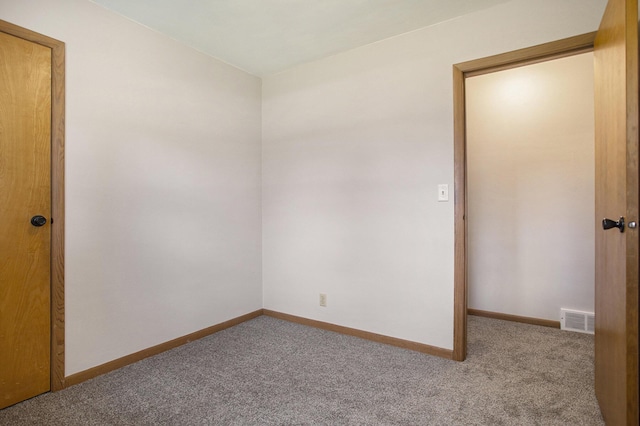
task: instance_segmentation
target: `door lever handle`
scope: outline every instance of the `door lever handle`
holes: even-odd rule
[[[613,228],[618,228],[622,234],[622,232],[624,232],[625,223],[624,221],[624,217],[619,217],[621,218],[617,221],[605,218],[602,222],[603,229],[606,230]]]

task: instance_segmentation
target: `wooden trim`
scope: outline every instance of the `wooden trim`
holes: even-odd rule
[[[515,315],[500,313],[468,308],[467,311],[468,315],[471,315],[501,320],[516,322],[547,327],[555,328],[560,329],[561,325],[560,321],[557,321],[535,318]]]
[[[250,313],[175,339],[137,352],[89,369],[68,376],[65,380],[65,387],[72,386],[101,375],[116,370],[144,359],[207,336],[263,315],[272,317],[304,325],[353,336],[376,342],[399,347],[447,359],[452,359],[452,351],[428,345],[373,333],[314,320],[304,318],[265,309],[261,309]]]
[[[466,154],[465,79],[470,76],[483,74],[578,54],[593,50],[596,32],[585,34],[506,53],[461,63],[453,65],[454,123],[454,188],[455,193],[454,216],[454,326],[453,359],[460,361],[466,358],[467,334],[466,323],[468,290],[467,277],[467,248],[466,201]]]
[[[454,93],[454,307],[462,307],[454,310],[454,339],[453,360],[462,361],[466,360],[467,340],[467,320],[466,316],[467,300],[467,258],[466,239],[467,233],[466,220],[466,125],[464,72],[455,65],[453,69]]]
[[[263,314],[263,310],[261,309],[229,320],[221,323],[189,334],[160,344],[131,354],[106,363],[74,374],[66,377],[65,387],[72,386],[104,374],[118,369],[155,355],[202,338],[258,317]]]
[[[51,48],[52,56],[51,151],[51,207],[52,211],[51,234],[51,378],[51,390],[55,391],[64,388],[65,363],[64,358],[65,354],[64,299],[64,256],[65,252],[64,235],[65,220],[64,191],[65,125],[65,43],[15,25],[0,19],[0,31],[47,47]]]
[[[51,270],[52,344],[52,369],[51,382],[52,392],[64,388],[65,366],[65,294],[64,278],[65,264],[65,171],[64,167],[65,155],[65,49],[64,42],[57,45],[52,46],[52,91],[52,171],[52,249]]]
[[[470,77],[523,66],[574,55],[587,52],[592,51],[596,34],[595,32],[585,34],[576,36],[531,47],[457,64],[455,66],[465,73],[465,77]]]
[[[639,75],[639,59],[638,0],[626,0],[627,11],[626,16],[627,21],[625,27],[627,32],[626,39],[626,109],[627,113],[626,128],[626,218],[639,218],[640,210],[640,188],[638,164],[640,133],[639,135],[640,117],[639,92],[640,88]],[[640,244],[638,232],[627,232],[625,237],[626,253],[626,329],[627,399],[626,403],[627,425],[640,425],[640,358],[639,353],[640,339],[639,320],[640,294],[639,290],[640,270]]]
[[[424,344],[369,332],[306,318],[292,315],[270,310],[264,309],[262,314],[275,318],[308,326],[356,337],[380,343],[415,351],[448,359],[452,359],[452,351],[450,350]]]

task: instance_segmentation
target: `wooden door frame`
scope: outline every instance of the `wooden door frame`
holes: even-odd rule
[[[65,382],[65,361],[64,288],[64,229],[65,225],[64,196],[64,172],[65,112],[65,43],[15,25],[0,19],[0,31],[25,40],[47,47],[51,49],[51,91],[51,222],[51,269],[50,273],[51,303],[51,370],[50,379],[51,391],[56,391],[64,388]]]
[[[592,51],[596,33],[593,32],[536,46],[453,65],[454,121],[454,257],[454,341],[452,359],[459,361],[465,360],[467,351],[467,312],[468,296],[467,273],[467,223],[465,219],[467,212],[467,194],[466,181],[467,177],[465,91],[465,78],[560,58],[586,52]]]

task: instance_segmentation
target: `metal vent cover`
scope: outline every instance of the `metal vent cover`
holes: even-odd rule
[[[561,329],[564,330],[584,333],[593,334],[595,333],[595,317],[594,313],[590,312],[571,310],[562,308],[561,311]]]

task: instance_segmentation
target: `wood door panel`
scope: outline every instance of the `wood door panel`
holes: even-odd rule
[[[595,40],[594,55],[595,60],[596,150],[596,217],[600,220],[606,217],[616,220],[623,215],[627,221],[638,221],[638,0],[610,0],[608,4]],[[622,234],[616,229],[605,231],[596,223],[596,281],[595,302],[596,320],[595,343],[595,371],[596,393],[605,421],[613,425],[638,424],[638,229],[628,229]]]
[[[50,390],[50,254],[50,226],[35,227],[30,224],[30,218],[37,214],[51,218],[51,49],[4,33],[0,32],[0,142],[0,192],[2,196],[0,209],[0,408]]]

